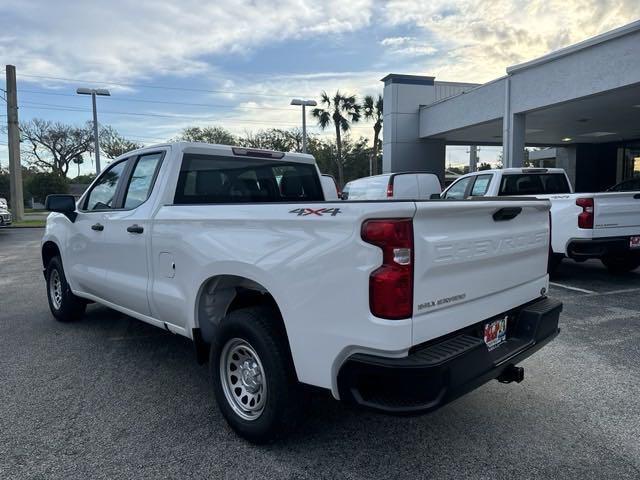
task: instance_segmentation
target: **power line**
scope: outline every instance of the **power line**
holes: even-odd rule
[[[29,74],[20,74],[24,77],[37,78],[53,80],[65,82],[76,82],[109,85],[113,85],[129,87],[135,87],[155,89],[198,92],[205,93],[220,93],[238,95],[248,95],[289,98],[297,96],[301,96],[301,94],[275,94],[256,92],[244,92],[224,90],[202,89],[196,88],[178,87],[144,84],[119,82],[70,78]]]
[[[236,123],[243,123],[261,125],[299,126],[297,122],[282,122],[267,120],[263,121],[259,121],[248,119],[229,117],[221,117],[217,120],[180,114],[163,114],[136,112],[122,111],[101,110],[99,114],[116,115],[121,115],[158,118],[179,119],[185,119],[195,121],[200,121]],[[24,101],[20,104],[20,108],[46,110],[89,113],[92,110],[83,108],[63,105]],[[355,126],[353,125],[349,128],[371,128],[367,126]]]
[[[119,111],[101,110],[99,114],[136,116],[141,117],[166,118],[171,119],[184,119],[196,121],[216,121],[198,117],[179,114],[162,114],[135,112]],[[43,104],[32,103],[24,102],[19,106],[24,109],[29,109],[48,110],[74,112],[91,112],[91,110],[74,107],[66,107],[57,105],[47,106]],[[297,126],[297,123],[289,122],[257,121],[238,118],[223,118],[218,121],[246,123],[253,124],[274,124],[292,126]]]
[[[271,110],[294,111],[290,108],[274,107],[256,107],[235,105],[223,104],[205,104],[201,103],[179,102],[157,100],[145,99],[115,98],[113,97],[104,98],[108,101],[133,102],[140,103],[163,104],[173,105],[192,106],[214,108],[248,109],[253,110]],[[57,96],[61,96],[77,98],[77,95],[71,94],[60,93],[20,89],[19,92],[31,93],[44,95]]]

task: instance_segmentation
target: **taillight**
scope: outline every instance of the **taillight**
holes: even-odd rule
[[[411,317],[413,312],[413,228],[411,219],[377,219],[365,221],[362,226],[361,236],[364,241],[380,247],[383,253],[382,265],[371,273],[369,283],[369,300],[371,313],[379,318],[392,319],[402,319]]]
[[[389,198],[393,197],[393,190],[394,192],[393,185],[393,177],[390,177],[386,192],[386,196]]]
[[[583,211],[578,215],[578,224],[579,228],[592,229],[594,224],[594,202],[593,198],[576,198],[576,205],[582,207]]]

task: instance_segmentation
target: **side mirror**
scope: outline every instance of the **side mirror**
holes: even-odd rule
[[[430,196],[430,199],[433,200],[437,199],[441,199],[441,194],[436,193],[432,193]]]
[[[45,202],[45,209],[50,211],[64,214],[72,222],[74,222],[77,216],[75,199],[73,195],[61,194],[53,194],[47,196]]]

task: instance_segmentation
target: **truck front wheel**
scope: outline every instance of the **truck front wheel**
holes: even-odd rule
[[[215,397],[221,412],[231,427],[242,437],[254,443],[267,443],[282,437],[295,428],[302,413],[302,390],[296,378],[285,337],[274,318],[278,314],[269,308],[257,306],[233,311],[223,320],[211,346],[210,367]]]
[[[603,257],[601,261],[607,268],[611,273],[619,274],[631,272],[640,266],[640,255],[622,255],[618,256],[611,256]]]
[[[51,259],[48,264],[46,270],[45,275],[47,286],[47,296],[50,309],[54,317],[58,320],[64,322],[69,322],[79,320],[84,314],[87,302],[73,294],[67,282],[66,278],[60,257],[56,256]]]

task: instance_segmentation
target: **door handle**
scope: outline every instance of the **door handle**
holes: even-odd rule
[[[640,194],[635,194],[634,197],[634,199],[640,199]]]
[[[512,219],[518,216],[522,211],[522,207],[506,207],[501,209],[500,209],[493,214],[494,221],[507,221]]]
[[[144,231],[143,227],[136,224],[127,227],[127,232],[132,233],[140,234]]]
[[[104,230],[104,226],[102,224],[98,223],[97,223],[91,226],[91,228],[92,230],[97,231],[102,231]]]

